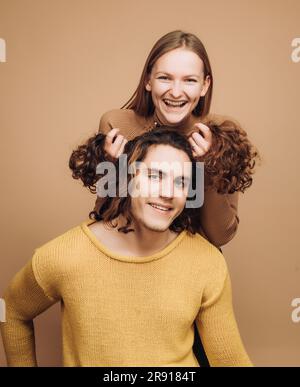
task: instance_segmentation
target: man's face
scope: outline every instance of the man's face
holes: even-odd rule
[[[131,181],[132,185],[131,193],[131,212],[133,216],[136,227],[143,227],[148,230],[161,232],[166,231],[174,220],[183,210],[187,199],[189,183],[191,179],[192,165],[188,155],[183,151],[168,145],[153,145],[149,147],[146,157],[133,180]]]

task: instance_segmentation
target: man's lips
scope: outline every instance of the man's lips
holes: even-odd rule
[[[174,208],[168,205],[166,205],[155,203],[148,203],[151,207],[161,212],[167,213],[171,211]]]

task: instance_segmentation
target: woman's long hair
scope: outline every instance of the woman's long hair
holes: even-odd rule
[[[178,48],[184,48],[196,53],[203,62],[204,80],[208,75],[210,79],[210,85],[206,95],[200,98],[198,103],[192,113],[196,116],[206,116],[209,112],[211,103],[213,87],[213,77],[210,62],[205,47],[198,37],[193,34],[184,32],[180,30],[176,30],[169,33],[160,38],[155,44],[149,54],[143,69],[139,83],[135,91],[131,97],[122,107],[122,109],[131,109],[141,116],[148,117],[154,113],[155,107],[153,103],[151,93],[144,88],[150,76],[153,66],[160,57],[166,53]]]

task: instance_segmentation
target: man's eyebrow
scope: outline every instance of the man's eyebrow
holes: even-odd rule
[[[174,180],[181,179],[186,183],[189,183],[191,181],[190,177],[186,176],[182,176],[182,175],[180,176],[176,176],[174,179]]]
[[[159,169],[153,168],[147,168],[148,173],[156,173],[160,174],[164,176],[167,174],[165,171]]]
[[[173,75],[169,73],[164,71],[158,71],[153,75],[164,74],[170,76],[171,76]],[[194,77],[201,78],[200,76],[195,74],[190,74],[192,75],[185,75],[185,77]]]
[[[181,178],[189,181],[191,179],[189,178],[191,177],[182,175],[180,176],[175,177],[177,178]]]

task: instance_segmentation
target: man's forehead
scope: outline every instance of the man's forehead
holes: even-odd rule
[[[149,147],[147,154],[142,163],[144,168],[142,169],[151,170],[159,170],[161,173],[177,175],[190,175],[191,169],[192,164],[189,157],[186,152],[182,150],[166,144],[161,144],[155,145]]]
[[[146,172],[158,172],[167,175],[171,174],[176,176],[179,175],[189,176],[191,172],[191,168],[192,166],[190,161],[183,162],[175,160],[176,161],[152,161],[154,160],[144,163],[143,167],[142,169]]]
[[[148,150],[146,156],[143,161],[147,164],[152,162],[153,161],[157,162],[172,161],[180,161],[182,162],[191,160],[184,150],[180,149],[178,149],[170,145],[166,144],[157,144],[155,145],[151,145]]]

